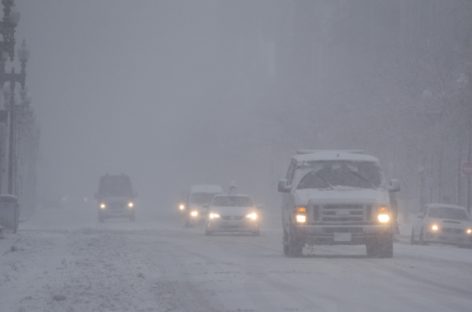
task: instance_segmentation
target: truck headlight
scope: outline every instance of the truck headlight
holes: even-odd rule
[[[305,224],[307,221],[307,211],[306,207],[297,207],[296,210],[295,216],[295,220],[297,224]]]
[[[219,219],[221,218],[220,214],[213,212],[212,211],[209,215],[209,219],[212,220]]]
[[[379,223],[385,224],[390,222],[391,220],[391,218],[389,214],[385,213],[380,213],[377,215],[377,219]]]
[[[465,232],[466,232],[467,235],[472,235],[472,228],[467,228]]]
[[[134,202],[130,201],[129,203],[128,201],[128,208],[134,208]]]
[[[105,202],[101,202],[99,206],[101,210],[102,209],[106,209],[107,207],[106,203]]]
[[[440,229],[439,225],[435,223],[431,224],[430,228],[432,232],[438,232]]]
[[[185,208],[185,204],[181,203],[180,203],[178,207],[178,208],[180,211],[184,211],[186,207]]]
[[[199,216],[199,214],[198,210],[193,210],[190,212],[190,216],[193,218],[195,218]]]
[[[376,218],[378,222],[382,224],[386,224],[390,223],[392,218],[391,215],[390,210],[386,207],[384,206],[380,206],[377,210],[377,214]]]
[[[248,214],[247,213],[246,218],[249,219],[251,221],[257,221],[258,219],[258,214],[256,212],[252,212]]]

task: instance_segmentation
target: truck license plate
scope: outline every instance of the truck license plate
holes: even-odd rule
[[[350,233],[334,233],[334,241],[337,242],[348,242],[352,241],[352,234]]]

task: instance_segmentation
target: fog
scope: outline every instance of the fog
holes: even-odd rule
[[[65,196],[93,196],[99,176],[105,173],[128,173],[132,178],[139,195],[149,203],[157,200],[159,209],[168,209],[192,183],[237,184],[242,192],[250,193],[269,206],[277,205],[276,182],[285,172],[290,155],[298,148],[361,148],[379,157],[388,175],[402,180],[402,197],[408,209],[416,210],[420,192],[426,192],[429,199],[464,203],[465,189],[459,190],[458,166],[466,152],[468,121],[471,115],[470,75],[472,48],[472,2],[433,0],[292,1],[272,0],[223,1],[209,0],[196,1],[52,0],[17,0],[17,7],[21,15],[17,37],[26,39],[32,54],[28,67],[28,86],[41,126],[40,197],[44,199]],[[419,173],[427,175],[424,190],[419,190]]]

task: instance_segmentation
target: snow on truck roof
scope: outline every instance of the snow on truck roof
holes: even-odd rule
[[[303,150],[303,153],[298,153],[292,157],[298,162],[302,162],[325,161],[335,160],[356,161],[365,161],[374,162],[378,163],[379,161],[376,157],[366,154],[361,151],[357,150]]]
[[[193,193],[221,193],[223,192],[223,188],[221,186],[217,185],[193,185],[192,187],[191,185],[190,192]]]

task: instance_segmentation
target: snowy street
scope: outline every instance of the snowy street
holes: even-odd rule
[[[472,304],[472,250],[440,245],[412,246],[404,242],[396,243],[394,259],[371,259],[364,257],[364,247],[318,247],[314,256],[295,259],[282,256],[278,224],[266,225],[261,237],[241,236],[224,236],[206,237],[201,229],[184,229],[175,216],[138,218],[135,224],[119,220],[98,224],[93,210],[86,216],[75,216],[71,210],[47,210],[22,225],[20,232],[0,240],[0,311],[218,311],[233,312],[238,311],[470,311]]]

